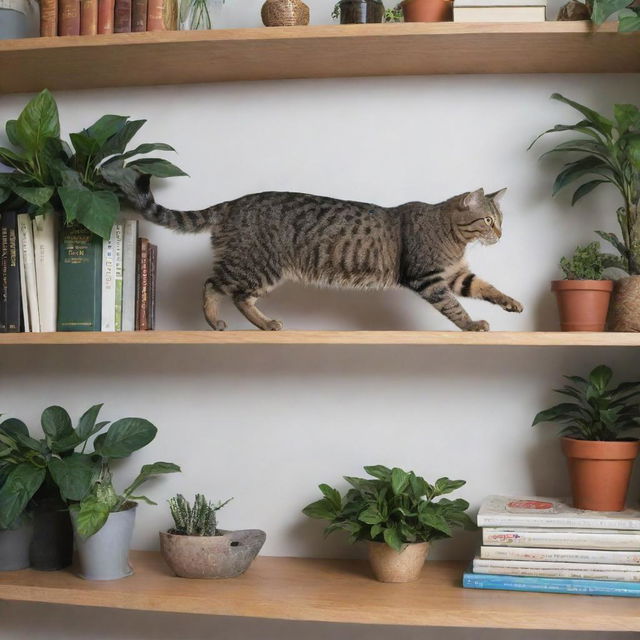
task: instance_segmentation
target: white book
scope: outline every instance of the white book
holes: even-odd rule
[[[24,269],[24,275],[25,285],[23,295],[26,290],[29,325],[30,332],[40,332],[40,321],[38,305],[37,284],[35,265],[33,233],[33,228],[30,214],[19,214],[17,217],[18,235],[21,251],[21,270]],[[24,308],[24,297],[23,299],[23,310]]]
[[[114,224],[109,239],[103,239],[102,266],[102,296],[101,319],[101,330],[107,332],[115,331],[116,284],[115,281],[115,256],[116,230]]]
[[[520,547],[481,546],[480,551],[480,558],[484,560],[513,560],[543,562],[560,562],[626,565],[640,565],[640,551],[616,551],[573,549],[551,549]]]
[[[489,546],[584,549],[607,550],[625,550],[640,551],[640,533],[635,531],[592,530],[585,529],[504,528],[484,528],[482,532],[483,544]]]
[[[513,7],[509,6],[492,7],[458,7],[454,5],[453,14],[453,21],[463,23],[485,23],[542,22],[546,22],[546,10],[544,6],[517,6]]]
[[[465,8],[472,7],[477,8],[512,7],[516,8],[539,7],[546,7],[547,3],[546,0],[454,0],[454,8]]]
[[[40,323],[40,331],[45,332],[55,332],[57,323],[58,255],[57,228],[57,217],[55,213],[34,217],[33,224],[34,258],[37,289],[38,312]]]
[[[529,576],[560,578],[593,579],[632,582],[640,582],[640,568],[635,566],[600,564],[580,564],[561,562],[535,562],[500,560],[484,560],[476,557],[473,562],[473,573],[500,575]]]
[[[126,220],[124,224],[123,249],[122,290],[122,331],[135,331],[136,282],[136,264],[137,252],[138,220]]]
[[[616,512],[596,512],[577,509],[569,505],[567,500],[556,498],[491,496],[482,503],[477,518],[477,525],[483,527],[514,527],[579,528],[583,529],[640,530],[640,511],[632,509]]]
[[[21,296],[21,308],[24,332],[31,332],[27,289],[25,267],[25,263],[28,258],[28,249],[25,231],[23,227],[25,220],[20,220],[20,216],[27,216],[26,224],[32,232],[31,221],[29,214],[18,214],[17,219],[18,247],[19,255],[19,272]],[[31,261],[33,265],[33,242],[31,242]]]
[[[124,229],[122,224],[116,224],[114,227],[114,254],[115,276],[115,306],[114,331],[122,331],[122,313],[123,291],[123,235]]]

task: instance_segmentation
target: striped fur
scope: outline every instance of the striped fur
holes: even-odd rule
[[[491,245],[501,237],[502,214],[497,203],[503,191],[485,196],[482,190],[466,193],[434,205],[414,201],[394,208],[298,193],[269,192],[250,195],[198,211],[175,211],[156,204],[150,191],[148,177],[140,176],[135,190],[128,194],[131,201],[147,220],[184,233],[210,231],[214,256],[212,271],[204,286],[203,307],[206,319],[213,329],[222,330],[227,326],[219,317],[219,303],[222,296],[229,296],[249,321],[263,330],[280,330],[283,323],[267,317],[255,306],[258,300],[283,281],[288,280],[328,287],[375,289],[403,286],[417,293],[463,330],[485,331],[490,328],[485,321],[472,321],[455,296],[480,298],[501,306],[508,311],[522,312],[522,305],[472,274],[464,261],[465,247],[474,240]]]

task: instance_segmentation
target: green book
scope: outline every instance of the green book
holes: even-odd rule
[[[58,287],[58,308],[57,331],[101,331],[101,312],[102,292],[101,288],[102,252],[102,239],[78,224],[72,224],[63,228],[60,234]]]

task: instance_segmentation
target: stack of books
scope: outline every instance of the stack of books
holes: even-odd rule
[[[107,331],[149,330],[155,328],[155,313],[157,258],[157,247],[144,238],[138,238],[138,220],[128,220],[114,225],[110,239],[104,240],[75,223],[58,230],[57,215],[39,216],[32,220],[31,215],[6,212],[0,215],[0,332]]]
[[[478,525],[482,527],[483,544],[470,572],[464,574],[463,585],[470,588],[640,597],[640,511],[631,509],[620,512],[609,513],[577,510],[563,500],[552,498],[513,498],[501,496],[490,496],[483,504],[478,514]]]
[[[475,23],[480,22],[544,22],[546,18],[546,0],[454,0],[453,11],[453,22]]]

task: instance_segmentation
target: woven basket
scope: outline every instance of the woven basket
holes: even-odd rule
[[[289,26],[308,25],[309,21],[309,7],[300,0],[266,0],[262,7],[261,14],[263,22],[265,26]]]
[[[620,332],[640,332],[640,276],[631,276],[620,280],[616,283],[611,308],[609,327],[611,331]]]

